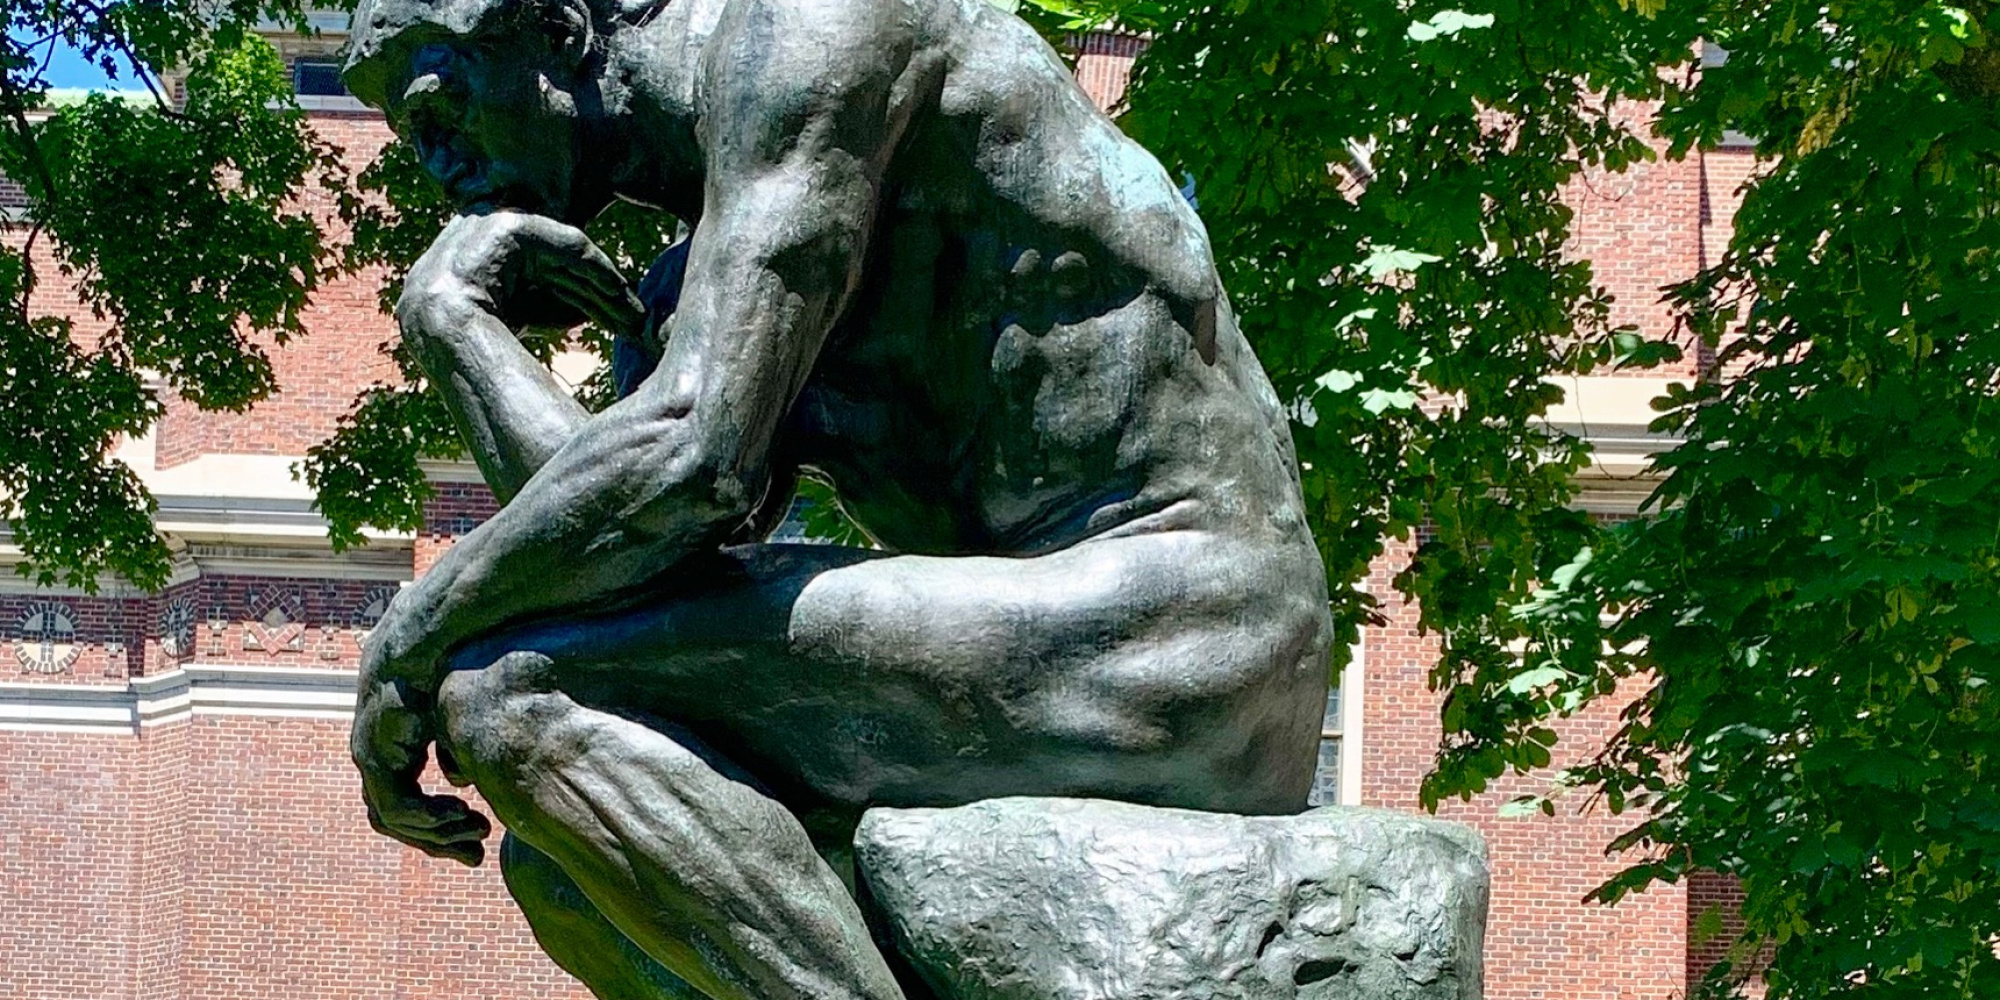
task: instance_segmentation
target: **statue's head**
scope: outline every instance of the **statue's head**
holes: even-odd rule
[[[344,75],[349,89],[361,100],[384,111],[398,132],[414,144],[425,166],[462,208],[507,207],[578,221],[600,208],[608,198],[602,177],[612,168],[579,155],[605,114],[600,86],[605,44],[613,33],[644,22],[665,0],[362,0],[354,15]]]

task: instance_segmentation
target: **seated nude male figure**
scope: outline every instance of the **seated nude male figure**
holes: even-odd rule
[[[353,748],[376,829],[433,854],[479,864],[487,822],[455,797],[425,795],[417,782],[433,742],[446,775],[476,785],[507,829],[502,870],[546,948],[603,997],[886,998],[903,995],[840,871],[858,815],[869,806],[946,806],[1006,795],[1084,796],[1247,814],[1303,809],[1325,689],[1329,623],[1323,570],[1305,521],[1285,411],[1238,331],[1200,223],[1159,164],[1090,105],[1053,52],[1017,19],[971,0],[372,0],[357,12],[347,78],[355,93],[386,110],[462,210],[411,274],[397,316],[504,507],[399,597],[367,647]],[[650,372],[601,415],[583,411],[514,337],[521,327],[587,317],[631,332]],[[693,225],[684,260],[656,265],[644,305],[578,227],[616,198],[655,207]],[[824,476],[880,548],[763,544],[803,468]]]

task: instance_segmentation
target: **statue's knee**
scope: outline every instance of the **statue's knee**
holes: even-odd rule
[[[485,763],[512,758],[518,751],[518,743],[529,736],[528,703],[536,694],[534,679],[548,663],[540,654],[516,651],[483,661],[467,661],[463,654],[454,658],[438,687],[436,709],[438,740],[472,779]]]

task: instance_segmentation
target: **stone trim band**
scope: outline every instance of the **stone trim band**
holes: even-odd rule
[[[345,670],[220,665],[191,666],[152,676],[133,678],[122,686],[0,682],[0,730],[56,731],[135,735],[145,729],[185,721],[196,714],[247,715],[344,720],[352,717],[357,673]]]

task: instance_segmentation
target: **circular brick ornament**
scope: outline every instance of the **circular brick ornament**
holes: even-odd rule
[[[30,602],[17,625],[18,637],[14,647],[15,656],[25,672],[44,674],[68,672],[80,655],[80,646],[77,642],[77,624],[74,612],[61,602],[43,600]]]

